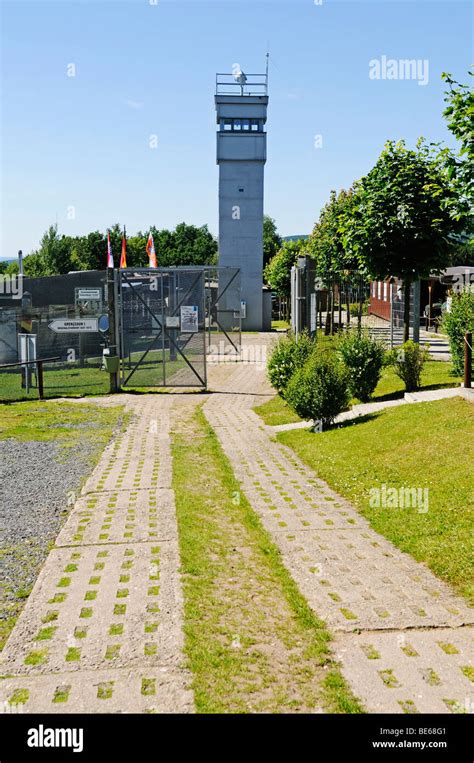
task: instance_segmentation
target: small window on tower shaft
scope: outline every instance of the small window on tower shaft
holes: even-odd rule
[[[244,188],[240,188],[238,189],[240,193],[243,193],[244,192]]]

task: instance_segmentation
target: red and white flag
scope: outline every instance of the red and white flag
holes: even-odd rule
[[[114,264],[112,250],[110,239],[110,231],[107,231],[107,268],[114,268]]]
[[[153,238],[152,234],[150,232],[146,246],[146,250],[149,258],[149,267],[157,268],[157,262]]]

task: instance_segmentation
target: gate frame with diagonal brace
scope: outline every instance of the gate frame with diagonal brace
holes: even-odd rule
[[[161,369],[162,377],[153,384],[140,384],[136,386],[167,387],[199,387],[207,389],[207,375],[206,356],[209,351],[213,332],[221,332],[228,341],[227,350],[240,357],[241,331],[240,298],[240,269],[214,266],[183,266],[171,268],[127,268],[115,270],[115,319],[116,335],[115,340],[120,358],[120,387],[134,386],[129,380],[140,369],[151,351],[161,349]],[[124,288],[130,289],[136,304],[140,305],[144,317],[148,319],[149,325],[143,328],[153,332],[153,336],[141,341],[148,345],[140,350],[141,355],[135,362],[131,361],[130,338],[133,331],[126,323]],[[175,335],[180,319],[180,310],[190,295],[193,303],[198,302],[198,330],[187,335],[180,331],[180,338]],[[167,377],[167,367],[173,355],[183,361],[193,374],[192,380],[181,384],[169,383]],[[160,291],[159,308],[151,306],[139,289],[140,285],[153,280],[160,286],[152,291]],[[202,359],[198,369],[192,361],[192,353],[186,354],[186,348],[195,336],[202,336]],[[173,287],[168,283],[168,303],[164,296],[164,282],[166,278],[173,278]],[[182,277],[187,277],[192,280],[185,290],[175,285],[181,281]],[[221,315],[232,316],[224,321]],[[220,300],[226,303],[225,307],[219,304]],[[125,368],[128,357],[129,368]],[[180,291],[186,292],[181,297]]]

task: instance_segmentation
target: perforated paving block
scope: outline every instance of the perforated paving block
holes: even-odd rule
[[[145,541],[165,540],[175,536],[175,514],[172,490],[166,489],[152,490],[136,489],[128,490],[112,491],[108,493],[91,493],[79,499],[70,514],[67,521],[56,540],[56,546],[82,545],[112,543],[133,543]]]
[[[132,421],[126,432],[114,442],[106,447],[98,465],[83,487],[82,495],[97,491],[167,488],[171,487],[171,463],[169,421],[169,409],[171,402],[164,398],[149,400],[139,400],[134,405],[137,415]]]
[[[83,494],[99,491],[111,491],[123,489],[149,489],[158,487],[160,465],[159,456],[157,452],[153,457],[139,459],[135,458],[125,459],[120,458],[111,460],[109,465],[96,473],[87,481]]]
[[[474,611],[450,591],[449,587],[407,555],[401,552],[380,536],[375,540],[373,530],[332,530],[279,534],[278,539],[285,563],[290,567],[308,601],[330,626],[337,630],[351,630],[355,627],[370,629],[377,629],[437,626],[460,626],[474,622]],[[356,615],[349,618],[346,610]],[[332,597],[335,592],[339,598]]]
[[[18,622],[2,654],[2,673],[42,673],[104,668],[110,661],[115,666],[174,664],[179,663],[182,644],[180,621],[181,598],[178,573],[179,561],[175,547],[166,541],[159,544],[111,545],[82,547],[79,553],[72,549],[61,549],[51,553],[30,597],[27,607]],[[46,639],[39,636],[54,611],[54,625]],[[64,570],[73,566],[74,570],[64,577]],[[156,650],[144,649],[150,643],[156,645]],[[64,579],[69,581],[65,588]]]
[[[265,481],[262,478],[257,488],[254,481],[253,503],[259,506],[259,513],[266,516],[266,527],[276,532],[285,532],[284,528],[296,532],[315,530],[365,528],[366,524],[362,518],[353,516],[353,510],[347,510],[341,503],[336,507],[323,499],[319,499],[315,493],[305,492],[306,497],[297,491],[292,491],[290,486],[285,497],[277,487],[265,485]],[[282,520],[286,523],[281,525]]]
[[[70,713],[186,713],[193,712],[193,697],[187,672],[165,666],[146,668],[141,666],[133,669],[128,668],[90,671],[86,670],[74,673],[65,673],[7,678],[0,681],[0,706],[5,712]]]
[[[473,665],[474,645],[474,628],[467,628],[399,631],[384,633],[367,633],[338,636],[335,643],[336,656],[341,662],[345,676],[364,704],[369,712],[474,713],[474,685],[463,669]],[[450,644],[456,651],[448,655],[440,645],[440,641]]]

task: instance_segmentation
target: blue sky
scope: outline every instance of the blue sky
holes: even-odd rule
[[[217,167],[215,163],[215,115],[213,99],[216,72],[230,72],[235,62],[250,72],[264,71],[267,43],[270,49],[268,144],[264,210],[275,218],[282,235],[309,232],[332,188],[347,187],[373,166],[387,138],[404,138],[412,145],[419,135],[455,146],[442,117],[444,85],[439,76],[445,69],[465,83],[472,56],[472,5],[454,0],[342,1],[287,0],[239,1],[122,0],[34,2],[2,0],[2,208],[0,257],[14,257],[20,247],[26,253],[36,247],[44,230],[57,220],[60,232],[76,236],[120,222],[130,234],[149,226],[174,227],[179,221],[208,226],[217,234]],[[408,80],[370,80],[369,60],[383,56],[395,59],[429,59],[429,82],[425,87]],[[157,149],[149,148],[149,137],[157,135]],[[75,64],[75,77],[67,77],[68,64]],[[322,135],[322,148],[315,148],[315,135]]]

